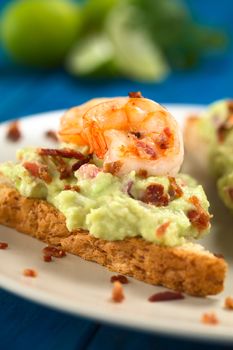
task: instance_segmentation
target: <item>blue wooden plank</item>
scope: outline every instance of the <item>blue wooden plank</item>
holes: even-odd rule
[[[99,325],[85,319],[72,316],[46,308],[31,302],[27,301],[7,292],[0,290],[0,303],[1,307],[0,318],[0,349],[23,349],[44,350],[61,349],[72,350],[78,347],[82,349],[95,332]]]

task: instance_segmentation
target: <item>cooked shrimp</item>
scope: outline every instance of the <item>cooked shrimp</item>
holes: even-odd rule
[[[150,175],[174,175],[178,172],[183,160],[183,142],[181,132],[175,120],[165,108],[151,100],[143,98],[115,98],[115,99],[104,101],[88,109],[83,115],[81,124],[83,129],[79,129],[79,123],[75,124],[78,130],[77,137],[71,132],[74,142],[81,145],[79,137],[81,136],[83,143],[89,146],[90,153],[95,153],[97,157],[103,159],[104,170],[114,172],[115,174],[122,175],[134,170],[139,173],[142,169]]]
[[[85,113],[92,107],[102,102],[104,102],[108,100],[107,98],[97,98],[89,101],[79,106],[69,109],[62,117],[60,123],[60,128],[58,133],[61,140],[65,142],[77,144],[81,146],[82,146],[86,145],[86,141],[84,140],[82,136],[83,120],[82,118]]]

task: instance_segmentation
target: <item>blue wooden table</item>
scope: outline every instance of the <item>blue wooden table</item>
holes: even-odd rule
[[[223,58],[205,59],[199,69],[186,73],[174,73],[163,83],[159,85],[140,84],[121,79],[115,80],[86,80],[74,79],[68,76],[61,70],[46,72],[36,72],[14,67],[6,60],[3,53],[0,54],[0,121],[49,110],[67,108],[80,103],[92,97],[125,95],[130,91],[142,91],[143,95],[163,103],[192,103],[205,104],[217,99],[227,97],[233,97],[233,51],[231,47]],[[79,349],[171,349],[193,349],[201,345],[195,342],[148,334],[101,324],[48,309],[17,297],[1,289],[0,294],[0,349],[44,349],[64,349],[68,350]],[[233,2],[229,0],[213,1],[189,0],[190,5],[197,10],[206,21],[225,26],[229,32],[233,32]],[[218,349],[219,345],[201,344],[203,349]],[[5,2],[1,0],[0,7]]]

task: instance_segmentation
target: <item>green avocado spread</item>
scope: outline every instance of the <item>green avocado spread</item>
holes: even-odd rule
[[[74,163],[75,159],[60,159],[49,156],[40,155],[36,148],[24,148],[17,153],[18,163],[7,162],[1,165],[0,170],[5,176],[11,180],[16,188],[23,196],[43,199],[55,206],[66,217],[66,224],[69,231],[81,228],[89,231],[90,235],[106,240],[121,240],[125,238],[138,236],[150,242],[168,246],[175,246],[183,244],[189,239],[203,237],[210,229],[208,209],[209,204],[202,187],[187,175],[179,174],[174,179],[166,176],[152,177],[139,176],[133,171],[126,176],[118,177],[110,173],[104,172],[95,158],[73,171],[69,176],[62,178],[58,165],[69,167]],[[48,170],[49,178],[38,176],[32,164]]]
[[[211,171],[217,178],[217,186],[219,194],[226,206],[233,210],[233,100],[222,100],[211,104],[201,116],[198,126],[200,136],[208,143],[209,163],[209,167]]]

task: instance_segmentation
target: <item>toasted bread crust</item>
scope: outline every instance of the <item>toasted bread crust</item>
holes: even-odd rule
[[[6,183],[0,185],[0,223],[32,236],[49,244],[61,246],[64,250],[88,260],[96,262],[115,272],[128,275],[147,283],[164,286],[179,291],[198,296],[214,295],[222,291],[227,266],[224,260],[204,250],[198,245],[194,245],[183,247],[163,247],[146,241],[140,238],[131,238],[120,241],[107,241],[92,237],[89,233],[82,230],[70,232],[66,229],[65,216],[46,201],[22,197],[13,187]]]

